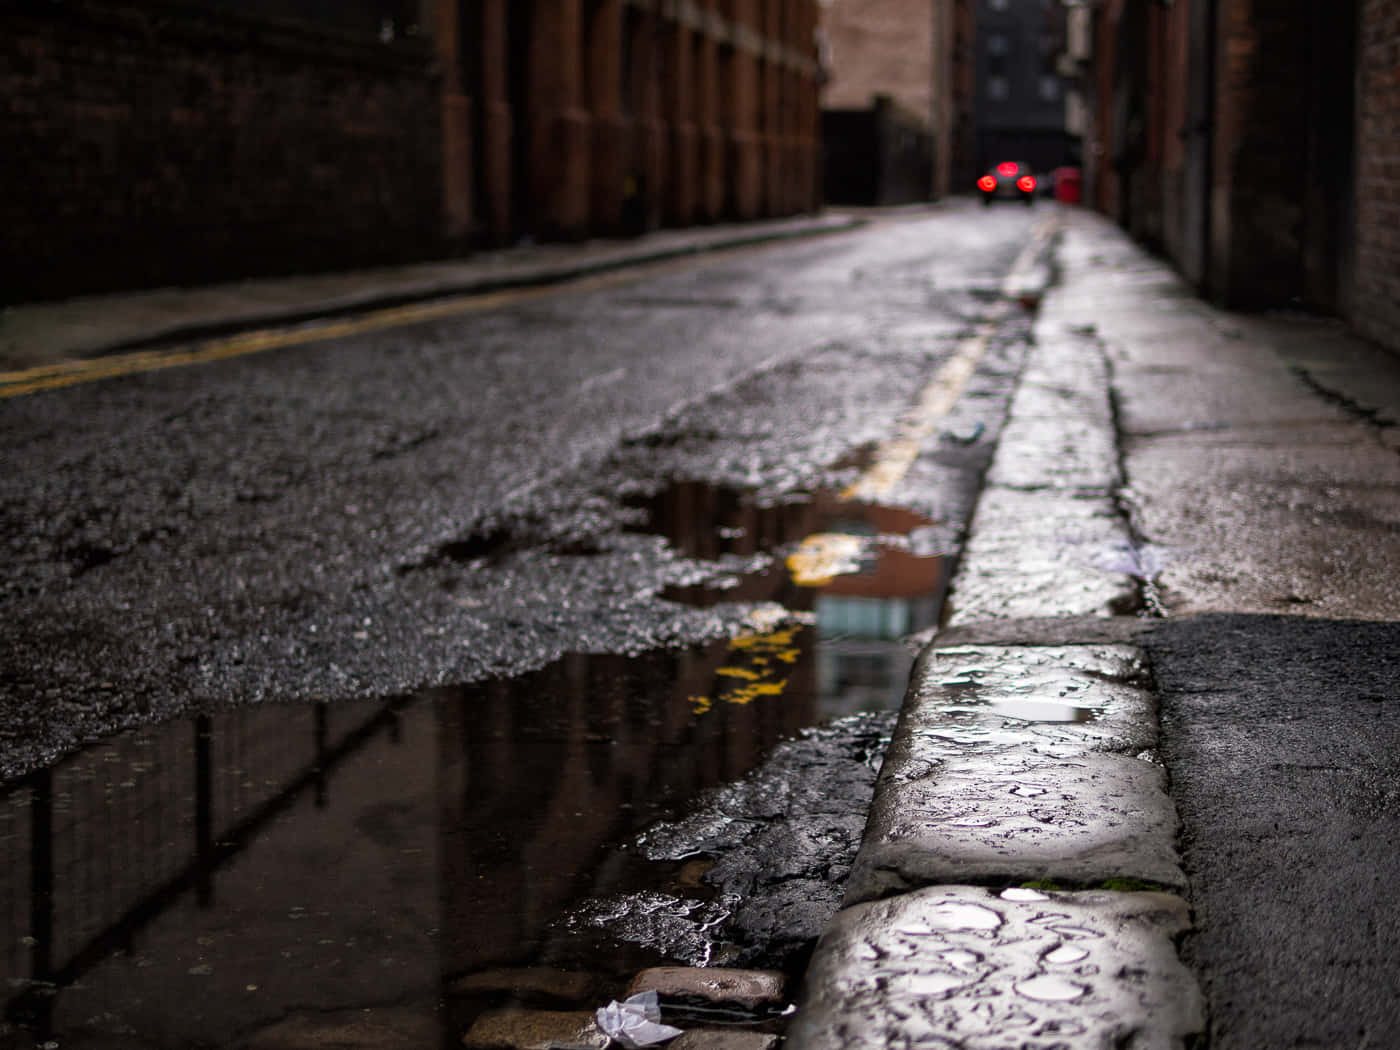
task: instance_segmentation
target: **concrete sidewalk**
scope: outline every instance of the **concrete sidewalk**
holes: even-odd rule
[[[1330,323],[1307,318],[1242,318],[1206,306],[1167,268],[1098,216],[1065,209],[1057,255],[1060,279],[1044,298],[1032,348],[953,583],[948,626],[917,664],[841,911],[819,944],[788,1045],[804,1049],[921,1045],[958,1048],[1185,1047],[1204,1037],[1221,1048],[1396,1045],[1400,909],[1385,890],[1400,859],[1400,629],[1395,567],[1400,564],[1400,361]]]
[[[192,288],[169,288],[14,306],[0,310],[0,374],[171,343],[218,337],[265,326],[284,325],[455,296],[558,283],[630,266],[783,239],[824,234],[852,228],[865,220],[850,211],[777,220],[661,230],[632,239],[597,240],[574,244],[532,244],[450,260],[365,270],[253,280]]]

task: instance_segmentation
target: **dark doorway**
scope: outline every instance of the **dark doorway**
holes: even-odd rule
[[[525,237],[533,232],[535,219],[532,199],[530,153],[531,144],[530,55],[534,5],[533,0],[513,0],[507,5],[507,98],[512,118],[511,153],[511,200],[512,234]]]
[[[1215,103],[1214,68],[1215,54],[1213,29],[1216,15],[1216,0],[1191,0],[1186,120],[1181,132],[1184,141],[1185,165],[1183,195],[1184,224],[1180,265],[1185,277],[1199,288],[1204,284],[1208,270],[1207,252],[1210,241],[1211,146],[1213,127],[1212,114]]]
[[[471,101],[470,123],[472,212],[477,235],[485,235],[486,218],[490,213],[486,183],[487,149],[486,93],[483,72],[482,44],[484,37],[482,0],[458,0],[458,54],[462,91]]]
[[[1358,21],[1356,0],[1336,0],[1322,7],[1310,6],[1309,41],[1312,67],[1305,163],[1307,168],[1303,214],[1303,295],[1309,306],[1335,313],[1343,307],[1351,282],[1355,204],[1355,61]]]

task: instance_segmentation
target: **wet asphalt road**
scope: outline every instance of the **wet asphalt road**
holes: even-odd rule
[[[795,975],[838,902],[914,651],[899,638],[930,627],[1025,351],[1031,315],[1005,308],[1000,285],[1039,214],[948,207],[850,233],[619,275],[460,317],[255,356],[0,401],[8,448],[0,502],[9,566],[1,592],[0,841],[10,852],[3,962],[12,978],[0,1045],[288,1045],[302,1023],[349,1025],[369,1045],[384,1037],[450,1044],[506,999],[592,1009],[657,961],[781,966]],[[838,494],[862,474],[932,375],[977,329],[990,333],[980,366],[891,505],[852,504]],[[834,529],[866,536],[864,585],[797,585],[782,562],[806,537]]]
[[[923,383],[985,317],[1037,214],[951,208],[837,237],[689,262],[521,300],[516,306],[273,354],[0,401],[6,444],[0,503],[8,568],[0,587],[0,777],[41,770],[0,795],[0,843],[10,846],[0,961],[13,978],[0,1044],[31,1047],[60,1032],[65,1046],[294,1045],[335,1029],[367,1046],[450,1044],[503,1000],[590,1008],[659,953],[676,962],[784,965],[793,974],[838,899],[892,720],[886,711],[813,734],[804,728],[891,690],[891,678],[846,673],[888,654],[850,650],[839,690],[808,636],[821,621],[774,572],[784,551],[843,512],[833,494],[855,478]],[[1254,356],[1236,356],[1188,328],[1188,311],[1104,287],[1142,274],[1092,241],[1093,305],[1061,306],[1063,323],[1109,350],[1128,485],[1141,489],[1143,535],[1178,551],[1160,577],[1170,617],[1140,634],[1154,673],[1196,927],[1180,944],[1208,996],[1212,1046],[1387,1046],[1394,1028],[1395,640],[1393,621],[1393,520],[1361,512],[1392,490],[1395,413],[1339,417],[1367,399],[1330,386],[1342,363],[1322,345],[1303,361],[1229,337]],[[1001,320],[981,367],[896,501],[851,526],[910,538],[898,554],[926,586],[882,631],[923,628],[993,447],[1025,346],[1029,317]],[[1325,426],[1360,483],[1341,491],[1335,462],[1298,474],[1308,423]],[[1257,460],[1274,453],[1286,470],[1163,445],[1222,433]],[[728,641],[768,602],[801,614],[762,633],[762,653]],[[1353,378],[1363,391],[1398,390],[1393,361],[1365,361]],[[792,659],[781,703],[751,703]],[[1289,621],[1266,613],[1310,605],[1337,618]],[[1265,440],[1253,428],[1262,413],[1287,422]],[[78,751],[121,725],[144,728]],[[1048,641],[1020,623],[1017,644]]]
[[[696,574],[695,566],[660,538],[621,532],[630,512],[619,496],[685,477],[774,493],[848,479],[851,453],[885,436],[928,374],[985,312],[1036,215],[1018,210],[951,210],[841,235],[662,268],[471,315],[218,363],[86,385],[0,402],[6,448],[0,502],[7,568],[1,585],[0,774],[15,775],[112,730],[187,712],[262,701],[361,698],[533,669],[566,651],[632,651],[725,634],[723,615],[657,601],[661,587]],[[955,520],[967,491],[930,492],[922,511],[935,520]],[[950,473],[984,455],[990,434],[950,451]]]

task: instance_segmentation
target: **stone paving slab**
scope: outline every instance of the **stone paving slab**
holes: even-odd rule
[[[1116,450],[1112,432],[1093,420],[1040,415],[1019,420],[1002,436],[998,456],[988,476],[988,484],[1018,488],[1089,489],[1108,495],[1118,481]]]
[[[940,883],[1003,883],[1035,879],[1083,887],[1123,878],[1174,888],[1185,885],[1173,843],[1177,825],[1163,770],[1153,754],[1157,738],[1154,700],[1143,684],[1139,652],[1129,645],[1048,647],[968,646],[928,651],[916,669],[893,742],[886,755],[861,846],[846,891],[846,904]]]
[[[1132,570],[1132,534],[1114,496],[1122,481],[1108,389],[1108,367],[1096,338],[1064,323],[1052,326],[1037,324],[1036,343],[1017,387],[971,527],[949,603],[948,626],[984,620],[1061,616],[1109,615],[1136,600],[1136,583]]]
[[[785,993],[786,978],[784,972],[771,970],[748,970],[718,967],[672,967],[652,967],[637,974],[627,990],[628,997],[653,990],[662,996],[687,996],[719,1003],[732,1003],[751,1008],[764,1004],[782,1003]]]
[[[706,1029],[691,1029],[667,1045],[669,1050],[773,1050],[779,1043],[778,1035],[740,1030]]]
[[[858,1050],[865,1047],[919,1046],[947,1050],[1103,1050],[1168,1050],[1183,1047],[1204,1028],[1202,1003],[1192,977],[1177,959],[1173,939],[1189,926],[1188,907],[1179,897],[1158,893],[997,891],[972,887],[937,887],[843,910],[819,944],[807,980],[812,993],[790,1028],[786,1045],[791,1050]]]
[[[1012,487],[988,487],[982,495],[949,602],[949,627],[984,620],[1060,616],[1111,615],[1117,604],[1131,601],[1136,589],[1134,578],[1120,567],[1132,542],[1125,524],[1109,497],[1100,493],[1083,498],[1074,490],[1023,491]]]
[[[462,1046],[468,1050],[605,1050],[611,1043],[610,1037],[598,1027],[594,1013],[587,1011],[556,1011],[516,1008],[503,1008],[486,1012],[478,1017],[462,1038]]]

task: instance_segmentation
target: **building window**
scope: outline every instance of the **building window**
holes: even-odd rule
[[[1059,81],[1055,77],[1049,76],[1041,76],[1039,86],[1041,98],[1046,101],[1053,101],[1058,99],[1060,91]]]
[[[994,33],[989,35],[987,39],[987,51],[989,55],[1003,56],[1007,54],[1008,48],[1008,42],[1006,37],[1001,34]]]
[[[1008,98],[1009,94],[1009,85],[1006,77],[1000,76],[991,76],[987,82],[987,94],[990,99],[999,101]]]
[[[988,5],[992,10],[1003,11],[1007,9],[1009,0],[988,0]]]

